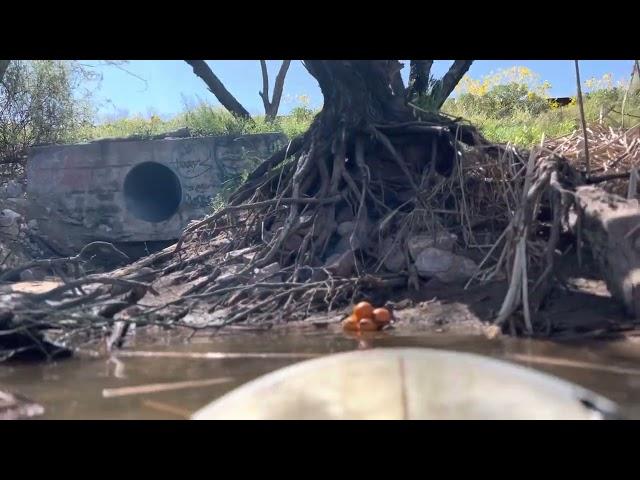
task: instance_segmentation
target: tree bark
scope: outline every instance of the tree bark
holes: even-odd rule
[[[435,102],[436,109],[440,109],[446,100],[451,94],[459,82],[469,69],[473,62],[473,60],[455,60],[455,61],[443,78],[437,82],[434,88]]]
[[[395,74],[394,69],[389,69],[388,60],[305,60],[304,65],[318,82],[324,98],[323,116],[332,116],[337,123],[332,126],[335,131],[336,125],[342,124],[349,128],[363,127],[366,122],[377,123],[397,122],[408,121],[412,119],[410,109],[404,103],[404,99],[395,95],[391,87],[392,80],[391,75]]]
[[[9,65],[10,61],[11,60],[0,60],[0,84],[2,83],[4,75]]]
[[[410,60],[410,72],[408,94],[408,99],[410,100],[418,96],[426,95],[429,84],[430,71],[434,60]]]
[[[209,89],[216,97],[221,104],[231,113],[236,116],[250,120],[251,116],[248,111],[244,108],[226,88],[223,84],[213,72],[204,60],[185,60],[193,69],[194,73],[203,80]]]
[[[392,77],[391,82],[391,86],[393,91],[395,95],[403,97],[406,95],[406,90],[399,70]]]
[[[261,91],[259,91],[259,96],[262,98],[265,111],[265,114],[268,118],[271,105],[269,99],[269,79],[268,74],[267,65],[265,60],[260,60],[261,69],[263,86]]]
[[[267,67],[265,60],[260,60],[263,80],[263,89],[259,93],[260,97],[262,98],[265,110],[265,115],[268,120],[273,120],[277,115],[283,91],[286,75],[291,62],[291,60],[284,60],[276,77],[273,94],[271,101],[269,99],[269,83]]]

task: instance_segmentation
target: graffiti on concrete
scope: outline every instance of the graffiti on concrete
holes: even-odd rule
[[[241,145],[231,150],[224,147],[216,148],[216,152],[214,158],[218,172],[218,177],[221,183],[233,179],[246,170],[252,170],[258,166],[261,162],[279,150],[282,146],[283,142],[279,141],[273,141],[255,145],[250,145],[249,149],[245,145]]]
[[[215,166],[215,152],[208,148],[203,148],[203,145],[191,142],[182,142],[174,151],[174,162],[178,175],[183,178],[190,179],[198,178],[207,173]]]
[[[183,202],[190,207],[203,209],[210,206],[212,197],[209,193],[213,187],[208,183],[200,182],[202,183],[196,183],[185,185],[183,187]]]

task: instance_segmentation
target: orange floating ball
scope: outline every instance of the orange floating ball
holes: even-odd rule
[[[364,318],[360,320],[359,326],[361,331],[377,331],[378,329],[378,325],[370,318]]]
[[[373,318],[376,323],[380,325],[384,325],[390,322],[391,318],[391,314],[389,310],[385,308],[376,308],[373,312]]]
[[[353,310],[353,314],[359,319],[367,318],[371,319],[373,316],[373,306],[368,302],[360,302],[355,306]]]
[[[345,319],[342,324],[344,330],[351,331],[358,331],[359,329],[359,320],[353,315],[351,315]]]

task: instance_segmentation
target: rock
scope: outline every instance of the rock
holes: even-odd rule
[[[477,270],[477,265],[471,260],[462,256],[454,254],[448,251],[431,247],[423,250],[418,256],[415,261],[415,268],[420,276],[429,278],[434,277],[445,283],[451,283],[466,280],[472,276]]]
[[[0,212],[0,225],[4,226],[8,224],[22,219],[22,215],[10,209],[5,209]]]
[[[19,277],[21,281],[38,281],[46,279],[47,272],[41,268],[33,267],[20,272]]]
[[[412,307],[416,304],[415,303],[412,299],[406,298],[396,302],[387,302],[386,307],[390,308],[395,311],[396,311]]]
[[[371,239],[369,238],[370,232],[370,223],[368,219],[364,218],[357,222],[344,222],[338,226],[337,231],[340,235],[340,239],[334,250],[339,253],[346,250],[366,248]],[[352,246],[350,240],[355,227],[355,233]],[[339,233],[344,231],[344,234]]]
[[[353,246],[350,243],[350,236],[342,236],[336,245],[334,250],[339,253],[341,253],[345,251],[349,251],[353,248],[353,250],[357,250],[361,247],[361,243],[358,237],[354,237]]]
[[[25,198],[8,198],[2,201],[3,206],[21,214],[25,214],[29,207],[29,201]]]
[[[277,261],[262,268],[254,270],[254,282],[261,282],[266,279],[276,274],[281,268],[280,264]],[[282,280],[279,276],[276,276],[268,279],[269,282],[276,283]]]
[[[346,252],[333,254],[327,259],[326,266],[327,270],[333,274],[338,276],[347,277],[351,275],[353,271],[354,265],[354,257],[351,251]]]
[[[399,244],[394,245],[394,239],[388,236],[383,242],[381,256],[382,254],[383,264],[386,269],[393,273],[398,273],[405,267],[405,256]]]
[[[297,251],[300,247],[303,240],[303,237],[297,234],[292,234],[294,235],[288,235],[284,242],[284,248],[289,251]]]
[[[33,219],[27,222],[27,226],[29,230],[38,230],[39,227],[38,224],[37,220]]]
[[[325,281],[328,277],[327,272],[322,268],[314,268],[310,277],[309,278],[312,282]],[[327,263],[328,265],[328,261],[327,259]],[[328,258],[331,259],[331,257]],[[334,261],[336,257],[335,256]]]
[[[436,235],[423,233],[409,237],[407,244],[412,259],[416,260],[422,251],[429,248],[436,248],[442,250],[451,252],[456,244],[457,236],[448,232],[438,232]]]
[[[5,185],[0,189],[0,198],[20,198],[24,193],[23,186],[14,180],[11,180]]]
[[[12,210],[8,209],[5,209],[0,212],[0,235],[6,238],[15,239],[19,237],[20,231],[20,225],[22,222],[23,217],[19,214]]]
[[[340,223],[337,228],[337,233],[342,237],[350,235],[353,231],[355,226],[355,222],[351,221],[347,221]]]

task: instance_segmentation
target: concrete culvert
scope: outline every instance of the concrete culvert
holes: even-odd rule
[[[144,162],[133,167],[127,175],[124,182],[124,194],[126,207],[131,214],[142,220],[150,222],[160,222],[168,219],[176,213],[180,205],[182,197],[182,188],[179,179],[171,169],[157,162]]]

